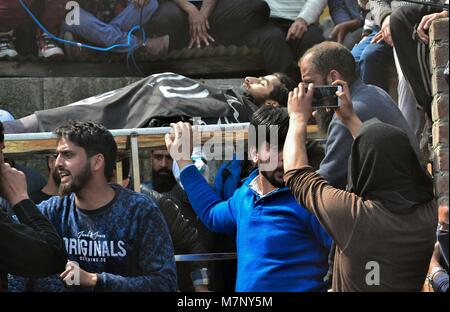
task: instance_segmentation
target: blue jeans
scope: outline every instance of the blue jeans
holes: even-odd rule
[[[80,8],[80,25],[68,25],[63,22],[63,32],[71,32],[74,36],[79,37],[83,40],[88,42],[91,44],[103,47],[109,47],[118,44],[128,45],[128,33],[134,25],[140,25],[141,8],[136,7],[129,1],[128,6],[109,23],[106,23],[98,19],[92,14]],[[143,8],[142,17],[142,25],[145,25],[150,19],[159,6],[157,0],[152,0]],[[138,38],[132,34],[131,41],[131,48],[133,49],[137,47],[139,43]],[[111,51],[118,53],[124,53],[128,52],[129,47],[123,46],[125,47],[118,47]]]
[[[361,18],[360,10],[357,1],[353,0],[329,0],[328,5],[331,17],[335,25],[351,20]]]
[[[393,60],[393,48],[384,42],[375,44],[371,44],[371,41],[379,31],[378,27],[377,29],[373,30],[371,34],[359,43],[352,49],[352,53],[358,65],[361,78],[365,83],[375,85],[384,89],[387,93],[389,90],[389,67]]]

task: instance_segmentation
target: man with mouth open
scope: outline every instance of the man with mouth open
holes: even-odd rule
[[[111,133],[105,127],[89,122],[71,122],[55,130],[57,137],[57,144],[55,166],[60,177],[60,195],[43,202],[38,206],[43,214],[50,220],[65,243],[69,261],[64,272],[57,278],[51,277],[45,280],[36,281],[33,290],[40,291],[60,291],[65,290],[130,292],[155,291],[176,291],[177,285],[173,246],[167,226],[160,211],[152,200],[143,194],[137,193],[114,184],[110,184],[116,159],[117,146]],[[19,281],[12,279],[11,284],[15,290],[21,290]]]

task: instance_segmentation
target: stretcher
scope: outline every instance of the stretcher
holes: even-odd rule
[[[165,135],[171,131],[171,127],[161,127],[159,128],[151,128],[111,130],[117,144],[119,154],[124,155],[124,154],[131,155],[132,163],[133,180],[134,190],[139,193],[141,184],[140,177],[139,149],[165,149]],[[12,158],[23,158],[31,154],[49,155],[54,154],[57,142],[55,133],[27,133],[25,134],[9,134],[5,135],[5,145],[4,154]],[[202,144],[214,137],[221,137],[224,144],[231,144],[235,146],[239,144],[246,144],[248,139],[249,122],[240,124],[212,125],[199,126]],[[175,261],[180,262],[213,261],[236,260],[236,253],[209,253],[207,254],[195,254],[175,255]],[[307,136],[308,140],[323,140],[316,125],[308,125],[308,132]],[[123,180],[122,162],[118,161],[116,165],[116,176],[118,182]]]

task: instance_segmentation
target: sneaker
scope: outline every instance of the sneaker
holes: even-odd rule
[[[13,43],[13,41],[12,32],[4,34],[0,34],[0,59],[13,59],[18,56],[18,54]]]
[[[47,33],[41,33],[38,37],[38,44],[39,54],[38,52],[39,57],[42,57],[47,59],[52,58],[60,57],[64,56],[64,53],[62,49],[56,44],[54,40],[49,37]]]
[[[168,35],[154,38],[148,38],[144,45],[145,51],[150,57],[150,58],[155,60],[156,59],[162,58],[167,55],[169,48],[170,40]]]

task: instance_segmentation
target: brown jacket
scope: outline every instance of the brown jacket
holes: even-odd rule
[[[335,241],[337,246],[333,271],[333,291],[420,291],[425,279],[436,239],[437,215],[437,209],[435,201],[418,206],[408,214],[396,214],[390,211],[380,202],[363,199],[354,194],[333,187],[310,167],[307,166],[296,170],[291,170],[285,174],[285,179],[294,196],[305,207],[316,215],[318,219]]]

